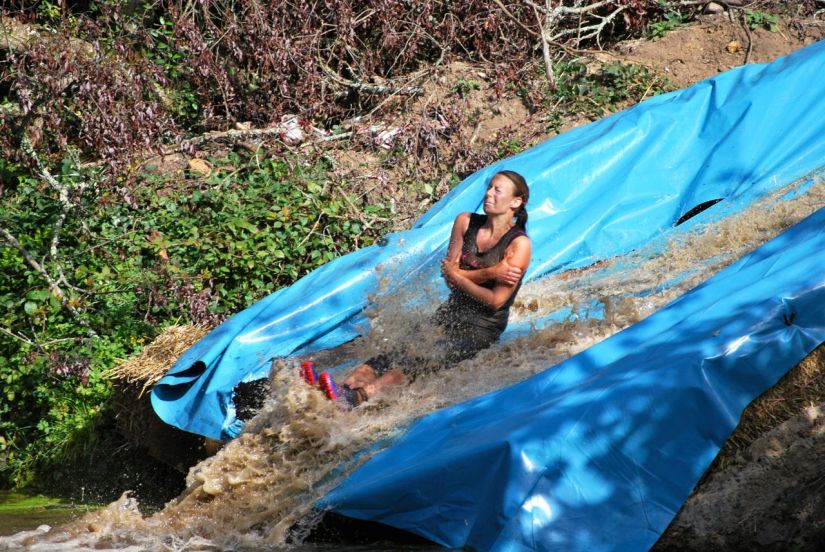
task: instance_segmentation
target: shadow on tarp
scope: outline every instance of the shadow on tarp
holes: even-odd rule
[[[445,546],[490,550],[646,550],[655,543],[738,423],[742,410],[825,340],[825,275],[822,270],[825,247],[825,209],[817,212],[650,317],[529,380],[423,417],[390,447],[367,462],[318,504],[346,516],[375,521],[416,533]]]
[[[443,256],[453,219],[461,211],[478,211],[488,178],[501,169],[520,171],[531,184],[529,233],[533,242],[533,261],[527,274],[528,279],[622,255],[655,239],[697,205],[719,198],[726,198],[706,211],[718,217],[740,211],[761,197],[821,167],[825,158],[825,106],[822,101],[825,88],[825,42],[820,42],[767,65],[747,65],[727,72],[680,91],[652,98],[630,109],[569,132],[477,172],[447,194],[409,231],[388,236],[385,245],[376,245],[339,258],[230,318],[187,352],[151,392],[153,408],[164,421],[187,431],[217,439],[231,439],[243,429],[231,397],[237,383],[267,377],[272,358],[313,352],[336,346],[359,336],[359,329],[369,325],[363,311],[378,288],[377,267],[390,265],[398,271],[397,286],[413,285],[423,275],[436,280],[438,260]],[[682,225],[688,226],[704,217],[705,212]]]

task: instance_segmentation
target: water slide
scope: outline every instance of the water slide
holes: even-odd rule
[[[390,447],[366,463],[325,499],[323,505],[346,515],[410,530],[447,546],[508,550],[646,549],[655,542],[738,421],[742,409],[825,339],[822,272],[817,253],[825,243],[821,210],[640,323],[523,382],[424,417]],[[567,133],[475,173],[450,192],[409,230],[331,262],[229,319],[186,353],[152,391],[152,405],[162,420],[185,431],[226,440],[238,435],[244,425],[235,417],[231,391],[240,382],[267,377],[272,359],[327,349],[352,340],[369,323],[364,311],[378,287],[377,274],[391,274],[399,287],[411,279],[436,281],[453,218],[462,211],[480,211],[482,192],[490,176],[501,169],[518,170],[531,185],[529,230],[535,251],[527,280],[626,254],[671,233],[686,232],[706,218],[725,219],[795,181],[794,194],[802,194],[823,176],[825,157],[825,41],[770,63],[740,67],[676,92],[652,98],[628,110]],[[675,228],[696,206],[722,199],[712,207]],[[508,333],[524,331],[516,323]]]

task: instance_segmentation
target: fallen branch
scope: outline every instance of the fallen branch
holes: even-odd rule
[[[32,340],[21,334],[18,334],[4,327],[0,326],[0,332],[1,332],[9,336],[26,344],[34,346],[36,344]]]
[[[389,85],[369,84],[357,81],[353,81],[343,78],[334,71],[319,58],[315,58],[321,68],[323,73],[336,83],[356,91],[365,92],[372,94],[389,94],[387,93],[414,95],[420,94],[423,90],[421,87],[414,87],[410,86],[404,87],[396,87]]]
[[[284,132],[283,128],[279,127],[268,127],[270,128],[250,129],[232,129],[224,131],[213,131],[191,138],[183,140],[179,145],[173,148],[165,150],[162,154],[166,155],[182,151],[184,145],[190,145],[194,146],[221,140],[240,141],[252,138],[261,138],[271,136],[278,136]]]
[[[50,255],[58,269],[59,275],[57,281],[44,267],[20,242],[16,237],[4,227],[0,225],[0,237],[20,253],[32,269],[45,279],[51,292],[60,302],[62,307],[66,308],[75,318],[78,323],[86,329],[89,337],[98,337],[96,332],[82,318],[81,314],[71,303],[68,295],[63,290],[60,283],[64,283],[73,288],[67,281],[61,267],[56,261],[59,242],[62,227],[69,213],[75,212],[77,207],[71,200],[71,189],[58,181],[44,165],[25,134],[21,141],[21,149],[31,160],[41,178],[58,193],[58,200],[61,206],[61,212],[55,225],[53,237],[50,244]],[[77,191],[81,192],[90,186],[90,182],[84,182],[76,187]]]
[[[96,335],[80,317],[80,313],[70,304],[68,297],[51,275],[45,269],[23,245],[4,227],[0,225],[0,235],[5,241],[22,255],[31,268],[43,277],[46,281],[52,294],[60,301],[61,305],[67,308],[78,320],[78,322],[87,327],[94,338]]]

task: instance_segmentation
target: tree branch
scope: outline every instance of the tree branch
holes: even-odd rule
[[[76,210],[76,206],[71,201],[71,189],[59,182],[43,164],[29,140],[24,134],[21,140],[21,149],[30,159],[35,166],[40,177],[44,179],[58,194],[58,200],[61,206],[61,213],[55,225],[54,235],[50,244],[50,254],[58,269],[59,275],[58,280],[54,279],[44,267],[20,242],[20,241],[5,228],[0,225],[0,237],[19,252],[33,269],[45,279],[49,286],[50,290],[60,302],[62,307],[66,308],[74,317],[78,323],[84,327],[90,337],[98,337],[96,333],[82,317],[80,312],[71,304],[69,298],[60,285],[61,281],[73,288],[66,280],[64,273],[56,260],[61,231],[68,214]],[[76,187],[78,191],[82,191],[90,185],[87,181]]]
[[[0,326],[0,332],[1,332],[13,338],[26,344],[34,346],[36,344],[32,340],[21,334],[18,334],[4,327]]]
[[[541,43],[546,76],[549,82],[550,87],[553,91],[557,90],[557,84],[553,70],[552,60],[549,49],[549,45],[545,30],[542,24],[538,9],[533,4],[533,9],[536,20],[540,30],[540,39]]]
[[[541,34],[536,32],[528,27],[505,7],[501,0],[494,0],[495,3],[500,7],[504,14],[508,17],[515,23],[523,30],[529,34],[533,36],[541,36]]]

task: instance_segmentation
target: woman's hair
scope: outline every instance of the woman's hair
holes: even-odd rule
[[[526,207],[529,197],[529,188],[526,181],[522,175],[514,171],[507,170],[497,172],[493,177],[500,175],[505,176],[513,183],[515,191],[514,196],[522,198],[522,204],[516,212],[516,223],[522,230],[526,230],[526,226],[528,218]]]

